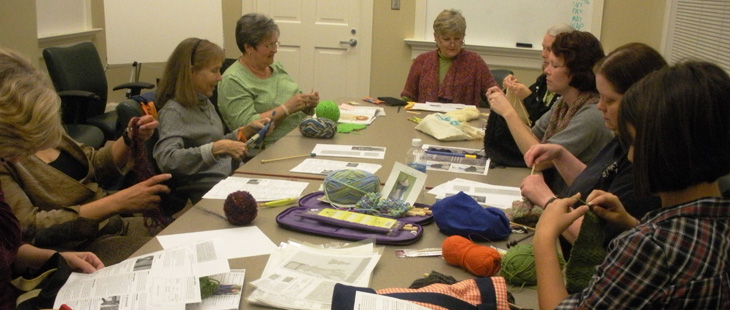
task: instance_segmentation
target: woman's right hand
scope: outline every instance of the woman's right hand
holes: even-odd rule
[[[236,159],[241,159],[247,153],[247,149],[246,144],[237,140],[231,140],[223,139],[213,143],[212,151],[213,155],[217,156],[224,155],[228,155]]]
[[[625,230],[631,229],[639,224],[639,221],[627,212],[618,197],[611,193],[600,190],[593,190],[588,196],[586,200],[592,207],[592,211],[597,215],[615,226]]]
[[[563,146],[556,144],[540,144],[540,143],[531,146],[525,154],[524,159],[527,166],[530,167],[540,164],[544,162],[548,162],[560,157],[565,149]]]
[[[319,96],[317,92],[310,94],[297,94],[292,97],[286,102],[284,104],[289,113],[293,113],[317,106],[319,102]]]
[[[510,75],[506,76],[503,82],[503,87],[516,97],[522,100],[529,96],[533,92],[524,84],[519,82],[514,76],[510,74]]]
[[[159,205],[160,199],[159,193],[169,193],[170,191],[169,187],[161,183],[171,179],[171,174],[158,174],[125,189],[121,190],[110,196],[116,200],[119,206],[118,213],[125,213],[136,212],[145,210],[155,208]]]

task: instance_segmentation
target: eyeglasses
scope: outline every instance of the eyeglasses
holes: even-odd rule
[[[280,42],[279,41],[275,41],[275,42],[268,44],[267,44],[263,46],[270,50],[276,48],[274,47],[278,48],[280,46]]]
[[[462,45],[464,42],[464,38],[452,38],[454,37],[447,38],[439,37],[439,39],[443,45],[447,45],[458,46]]]

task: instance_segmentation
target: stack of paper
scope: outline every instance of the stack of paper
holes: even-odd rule
[[[436,112],[448,112],[457,110],[470,106],[465,104],[457,103],[447,103],[429,102],[424,103],[416,103],[408,110],[416,110]]]
[[[446,183],[437,186],[432,189],[428,193],[435,195],[437,200],[456,194],[461,191],[475,199],[481,205],[495,207],[503,209],[510,209],[513,201],[522,199],[521,190],[517,187],[500,186],[457,178]]]
[[[257,202],[278,200],[296,197],[300,197],[305,188],[308,186],[308,182],[299,182],[273,179],[253,178],[235,177],[231,176],[219,182],[209,191],[202,197],[206,199],[226,199],[229,194],[236,191],[246,191],[250,193]]]
[[[335,284],[340,283],[355,286],[368,286],[371,274],[381,255],[382,249],[377,249],[370,243],[355,247],[334,249],[309,246],[289,241],[281,245],[270,257],[260,279],[250,282],[257,287],[254,292],[248,297],[248,301],[268,306],[289,309],[330,309],[332,296]]]

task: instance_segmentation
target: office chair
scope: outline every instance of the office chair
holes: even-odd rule
[[[106,141],[104,134],[98,127],[92,125],[82,124],[64,124],[63,126],[66,131],[68,135],[76,141],[88,146],[98,149],[104,145]]]
[[[492,69],[494,70],[490,70],[495,80],[500,88],[500,89],[504,89],[503,85],[503,81],[505,77],[511,74],[513,74],[513,71],[508,69]]]
[[[88,124],[96,126],[103,131],[105,139],[114,141],[119,135],[116,112],[105,112],[107,102],[108,86],[103,66],[95,46],[90,42],[85,42],[69,47],[50,47],[43,50],[43,56],[47,66],[50,77],[62,101],[62,119],[65,124]],[[130,89],[132,95],[138,95],[142,89],[150,89],[154,87],[152,83],[134,82],[116,86],[113,90]]]
[[[231,65],[237,61],[237,59],[233,58],[225,58],[225,59],[222,64],[220,71],[222,75]],[[223,119],[217,103],[217,85],[212,96],[209,98],[211,102],[214,106],[216,111],[221,119],[222,121]],[[227,127],[227,126],[224,121],[224,129],[225,133],[229,133],[230,131]]]

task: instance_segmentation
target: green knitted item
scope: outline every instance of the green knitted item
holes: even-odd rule
[[[339,123],[337,126],[337,132],[340,133],[349,133],[355,131],[363,130],[363,129],[367,128],[367,125],[359,124],[343,123]]]
[[[599,218],[594,212],[590,211],[584,215],[579,234],[571,250],[569,259],[565,269],[566,287],[569,294],[573,294],[581,291],[588,286],[589,281],[595,272],[595,267],[602,262],[606,255],[606,251],[603,246],[605,237],[604,229],[606,224],[604,219]]]

